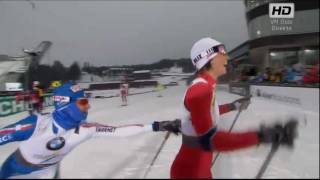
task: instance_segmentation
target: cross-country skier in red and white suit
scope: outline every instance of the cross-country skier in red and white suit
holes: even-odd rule
[[[246,109],[249,103],[249,99],[244,98],[236,100],[232,103],[219,106],[218,105],[215,91],[218,77],[226,73],[227,57],[223,44],[211,38],[203,38],[194,44],[191,50],[191,59],[197,70],[198,77],[194,80],[187,90],[184,99],[184,116],[181,123],[182,139],[182,145],[171,167],[171,178],[212,178],[211,165],[214,155],[217,151],[226,152],[257,145],[260,143],[268,143],[279,142],[286,145],[289,134],[285,134],[284,129],[281,125],[269,127],[262,127],[260,130],[244,132],[234,132],[230,133],[219,129],[219,116],[224,113],[241,108]]]

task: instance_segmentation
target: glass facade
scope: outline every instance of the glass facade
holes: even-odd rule
[[[284,51],[270,51],[269,55],[270,57],[270,67],[275,68],[279,68],[287,66],[291,66],[298,63],[299,62],[298,51],[294,50],[286,50]]]
[[[319,49],[315,48],[308,48],[292,49],[288,49],[284,50],[278,49],[270,50],[269,56],[270,62],[270,67],[274,68],[278,68],[292,66],[299,63],[305,66],[306,67],[315,65],[320,62],[319,61]]]
[[[299,55],[303,61],[303,65],[304,64],[307,66],[311,66],[315,65],[319,63],[319,51],[318,47],[316,50],[316,48],[312,49],[313,48],[309,48],[307,49],[301,50],[299,51]]]

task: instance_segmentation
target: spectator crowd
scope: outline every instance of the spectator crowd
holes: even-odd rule
[[[245,68],[240,72],[240,76],[236,77],[236,81],[240,82],[261,83],[276,83],[291,84],[295,84],[299,85],[308,84],[319,85],[319,61],[318,63],[310,68],[307,68],[300,64],[300,63],[285,67],[276,69],[275,68],[271,68],[269,67],[265,68],[263,72],[258,72],[256,67]]]

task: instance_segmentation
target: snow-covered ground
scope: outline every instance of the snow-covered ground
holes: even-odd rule
[[[142,178],[152,160],[164,137],[165,133],[153,133],[148,133],[127,138],[115,138],[93,139],[82,144],[72,152],[62,161],[60,170],[62,178]],[[268,123],[278,120],[284,120],[290,116],[298,117],[300,121],[299,128],[299,136],[293,150],[289,150],[285,148],[281,148],[276,154],[264,176],[266,178],[319,178],[319,112],[304,111],[296,107],[293,107],[254,97],[250,106],[246,111],[242,112],[233,130],[245,130],[258,128],[261,122]],[[121,107],[121,98],[95,99],[91,99],[91,108],[88,120],[111,125],[118,125],[136,123],[152,123],[153,121],[172,120],[180,116],[182,105],[182,97],[186,88],[185,82],[179,82],[179,86],[170,87],[163,91],[163,97],[159,98],[157,93],[149,93],[131,96],[128,99],[129,106]],[[248,149],[221,155],[213,169],[214,177],[219,178],[254,178],[269,151],[270,146],[260,145],[259,147],[255,147]],[[170,171],[170,167],[181,144],[181,136],[171,135],[165,145],[153,167],[146,178],[169,178]],[[13,143],[0,147],[0,164],[17,147],[18,143]],[[217,98],[220,104],[227,103],[240,97],[220,90],[217,94]],[[221,127],[228,129],[234,118],[237,112],[231,112],[222,116]],[[0,127],[26,116],[25,112],[8,117],[0,118]]]
[[[98,97],[103,98],[107,98],[120,96],[120,90],[118,89],[114,90],[100,90],[86,91],[86,93],[90,93],[92,98]],[[144,93],[149,93],[155,91],[155,88],[153,87],[148,87],[146,88],[130,88],[129,91],[129,96]]]

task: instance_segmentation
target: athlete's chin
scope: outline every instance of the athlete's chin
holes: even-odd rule
[[[220,76],[225,75],[227,72],[225,68],[224,67],[221,71]]]

